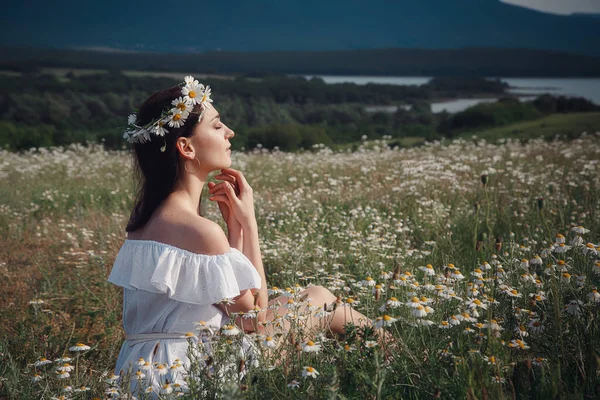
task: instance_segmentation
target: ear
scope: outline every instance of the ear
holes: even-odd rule
[[[193,160],[195,157],[195,150],[190,139],[185,137],[179,137],[175,143],[177,149],[182,157],[185,159]]]

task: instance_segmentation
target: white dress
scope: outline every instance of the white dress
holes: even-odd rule
[[[115,261],[108,281],[124,288],[123,323],[126,339],[121,348],[115,370],[116,374],[130,370],[134,373],[139,370],[138,360],[142,358],[154,368],[142,370],[154,393],[158,393],[165,380],[165,376],[160,376],[156,366],[161,364],[169,368],[179,359],[182,366],[190,362],[187,356],[188,342],[184,335],[188,332],[198,332],[196,322],[205,321],[214,332],[229,321],[228,317],[215,304],[223,299],[237,297],[242,290],[261,287],[261,278],[249,259],[234,247],[224,254],[214,255],[197,254],[168,244],[147,240],[134,240],[126,239]]]

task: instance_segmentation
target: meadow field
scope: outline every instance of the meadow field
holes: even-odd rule
[[[264,263],[271,295],[288,294],[289,313],[280,317],[293,322],[292,334],[272,338],[228,330],[206,333],[201,323],[195,337],[202,335],[213,343],[213,352],[189,365],[172,365],[157,396],[186,398],[371,399],[599,398],[600,384],[600,132],[590,132],[572,140],[501,140],[495,143],[472,137],[405,148],[390,147],[385,140],[363,142],[355,151],[334,151],[322,145],[299,153],[259,150],[233,154],[233,168],[243,171],[253,189]],[[119,381],[113,370],[124,335],[121,325],[122,292],[106,280],[125,235],[124,228],[135,196],[128,151],[108,151],[99,145],[73,146],[35,149],[19,153],[0,151],[0,277],[0,398],[18,399],[57,398],[126,398],[127,379],[139,379],[138,400],[152,395],[144,391],[144,369],[165,366],[143,365]],[[332,337],[325,324],[308,335],[301,330],[305,316],[297,307],[304,301],[305,313],[352,313],[355,308],[373,318],[375,327],[387,330],[394,340],[378,340],[375,329],[348,327],[345,337]],[[339,297],[337,302],[326,309],[296,295],[308,285],[324,285]],[[219,222],[218,207],[204,198],[202,213]],[[175,373],[195,377],[186,388],[168,383]],[[239,350],[243,336],[256,344],[251,356]],[[280,338],[281,349],[271,347]]]

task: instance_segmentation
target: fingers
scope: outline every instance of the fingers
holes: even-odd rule
[[[226,174],[231,175],[235,178],[239,186],[241,191],[246,191],[251,189],[245,178],[241,172],[237,170],[229,168],[225,168],[221,170],[222,174]]]
[[[209,197],[209,200],[214,201],[218,201],[216,202],[227,204],[225,205],[230,206],[230,202],[229,199],[226,194],[220,194],[216,195],[211,195],[213,196]]]
[[[236,195],[239,195],[240,190],[234,185],[236,184],[231,183],[228,181],[224,181],[217,184],[209,184],[209,193],[214,194],[221,192],[225,193],[222,191],[227,187],[233,187],[234,190]]]

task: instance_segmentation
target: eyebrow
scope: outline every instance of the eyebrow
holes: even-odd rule
[[[211,121],[211,122],[215,120],[216,119],[220,119],[221,115],[220,117],[220,114],[217,114]]]

